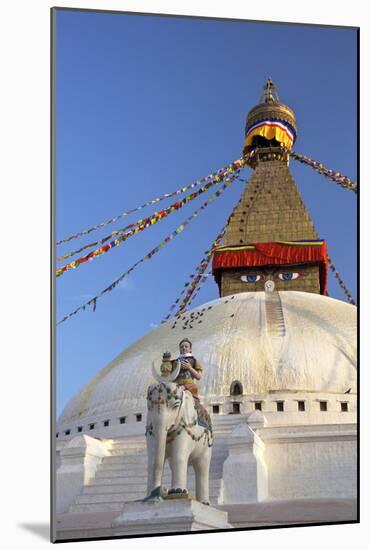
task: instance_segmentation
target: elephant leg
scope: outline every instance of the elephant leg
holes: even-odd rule
[[[159,460],[159,464],[155,461],[157,450],[155,440],[151,437],[147,443],[147,496],[151,496],[150,495],[154,489],[161,485],[162,473],[166,457],[165,448],[165,442],[164,445],[164,450],[161,451],[161,455]]]
[[[187,489],[187,476],[188,458],[181,457],[176,459],[175,458],[171,461],[172,479],[172,489]]]
[[[147,486],[146,495],[148,497],[153,489],[153,475],[150,468],[148,468]]]
[[[194,464],[196,484],[196,499],[201,502],[208,504],[209,502],[209,480],[210,460],[210,456],[205,456],[198,461]]]
[[[147,490],[146,495],[149,496],[154,487],[153,486],[153,447],[151,443],[147,442],[147,450],[146,448],[147,454]]]

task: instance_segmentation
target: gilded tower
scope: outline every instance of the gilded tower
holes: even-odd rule
[[[268,79],[258,104],[247,115],[243,153],[248,165],[253,169],[253,173],[226,229],[223,246],[217,248],[213,260],[213,273],[218,284],[221,297],[246,291],[277,290],[293,290],[326,294],[327,264],[327,254],[325,242],[319,238],[289,169],[289,153],[296,139],[297,133],[295,115],[291,108],[280,102],[276,88],[272,81]]]

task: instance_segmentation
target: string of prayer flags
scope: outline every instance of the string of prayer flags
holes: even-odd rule
[[[205,257],[202,261],[198,269],[198,272],[192,282],[188,287],[186,295],[180,304],[176,313],[175,316],[176,317],[180,316],[185,310],[203,276],[208,266],[213,254],[215,249],[219,244],[223,238],[225,233],[225,226],[220,234],[216,238],[211,247],[207,252]]]
[[[194,281],[191,282],[186,282],[183,289],[182,290],[175,301],[169,309],[169,312],[167,316],[163,319],[161,323],[165,323],[171,316],[171,313],[176,307],[181,300],[181,296],[186,292],[186,290],[191,288],[193,284]],[[189,275],[190,280],[191,279],[196,280],[197,275],[196,275],[201,269],[203,265],[206,261],[206,257],[201,260],[200,265],[196,268],[194,272]],[[205,282],[206,278],[207,277],[203,276]],[[208,252],[207,250],[206,253]]]
[[[57,261],[62,261],[82,252],[87,249],[100,244],[104,244],[108,240],[115,236],[123,233],[126,231],[135,227],[144,220],[139,220],[130,224],[121,229],[113,231],[107,236],[96,241],[92,243],[87,244],[78,249],[71,252],[65,254],[57,258]]]
[[[231,170],[233,173],[226,178],[221,188],[211,195],[208,200],[203,203],[198,209],[170,234],[164,239],[153,249],[150,252],[140,259],[108,286],[91,299],[77,308],[72,312],[63,317],[57,324],[58,325],[64,322],[81,311],[85,310],[87,306],[92,306],[95,312],[97,300],[106,293],[111,291],[139,265],[148,259],[151,259],[156,253],[185,229],[192,220],[212,202],[224,192],[224,190],[228,188],[237,177],[243,163],[240,163],[240,166]]]
[[[293,158],[299,161],[300,163],[305,164],[311,167],[319,173],[328,178],[334,181],[342,187],[350,190],[357,193],[357,183],[352,181],[347,177],[338,172],[328,169],[322,165],[323,164],[308,157],[297,153],[292,151],[288,154]]]
[[[153,214],[146,218],[141,219],[121,229],[115,230],[107,236],[92,243],[87,244],[76,250],[68,253],[58,258],[57,261],[61,261],[73,256],[74,255],[99,244],[103,244],[113,237],[124,234],[127,230],[132,229],[121,239],[115,240],[115,246],[119,245],[124,240],[130,236],[140,231],[141,231],[163,219],[173,212],[178,210],[215,185],[221,182],[230,173],[230,170],[226,170],[198,190],[179,201],[177,201],[166,208],[162,210],[154,212]],[[86,259],[82,258],[69,266],[61,268],[63,273],[69,269],[77,267],[80,263],[92,259],[94,255],[89,255]],[[98,255],[97,250],[94,254]]]
[[[187,191],[209,180],[215,179],[221,175],[227,173],[230,169],[245,166],[245,160],[249,157],[245,157],[237,160],[211,174],[177,190],[163,195],[147,202],[139,206],[121,213],[113,217],[108,220],[90,228],[72,235],[56,242],[56,246],[88,234],[112,223],[123,217],[127,216],[146,207],[171,197]]]
[[[94,242],[87,244],[76,250],[65,254],[57,258],[57,261],[62,261],[71,257],[87,249],[100,244],[103,244],[112,238],[123,234],[128,230],[133,229],[126,237],[126,238],[154,224],[168,216],[171,213],[179,209],[186,204],[196,198],[211,187],[222,181],[229,171],[227,171],[220,174],[214,179],[202,187],[197,191],[189,195],[182,200],[176,202],[164,209],[153,213],[153,214],[146,218],[141,219],[122,228],[111,232],[109,235]]]
[[[328,263],[333,273],[337,280],[339,285],[343,291],[349,303],[353,304],[351,305],[356,305],[356,303],[353,298],[351,294],[348,290],[338,272],[330,258],[328,256]]]
[[[192,295],[192,296],[187,303],[187,307],[190,307],[193,302],[200,291],[202,287],[207,280],[207,277],[211,274],[209,273],[203,273],[201,277],[197,286],[197,287]],[[209,263],[208,266],[209,268]]]
[[[199,284],[202,283],[201,286],[206,280],[207,276],[205,272],[213,255],[215,250],[219,245],[224,236],[228,224],[243,196],[241,196],[228,218],[227,221],[222,230],[213,242],[209,250],[205,251],[204,256],[199,265],[189,277],[193,282],[186,282],[182,290],[175,301],[169,309],[169,314],[163,319],[162,323],[166,322],[167,320],[171,318],[171,313],[177,306],[179,302],[181,302],[174,317],[178,318],[184,312],[187,305],[192,302],[195,297],[194,293]],[[187,291],[185,298],[181,301],[181,296]],[[237,179],[244,181],[241,177]],[[197,295],[199,288],[198,288],[195,295]]]
[[[219,246],[225,234],[228,225],[233,215],[240,203],[242,199],[242,194],[237,203],[228,217],[228,218],[220,233],[218,235],[213,242],[209,250],[205,252],[205,256],[200,265],[198,271],[198,275],[188,289],[185,297],[181,303],[175,315],[178,318],[186,309],[189,304],[195,296],[194,295],[196,288],[201,280],[201,276],[203,276],[208,267],[210,261],[214,255],[215,251]]]
[[[102,246],[89,253],[74,260],[55,270],[57,278],[72,269],[75,269],[84,263],[89,262],[104,254],[110,250],[119,246],[130,237],[162,220],[170,214],[180,209],[187,204],[212,187],[216,185],[229,175],[234,172],[234,168],[230,168],[203,186],[198,190],[189,195],[182,200],[175,202],[165,209],[154,213],[152,216],[138,221],[135,227],[126,233],[124,230],[118,230],[112,233],[117,234],[122,233],[120,236],[114,239],[109,243]],[[94,243],[93,243],[82,248],[87,248],[106,241],[113,236],[110,235]],[[176,229],[180,231],[181,227]]]

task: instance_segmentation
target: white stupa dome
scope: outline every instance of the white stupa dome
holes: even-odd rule
[[[206,402],[213,397],[229,395],[231,383],[236,380],[241,382],[244,394],[260,394],[273,390],[313,392],[332,392],[343,393],[350,388],[352,393],[356,393],[356,307],[335,299],[311,293],[291,291],[269,292],[248,292],[217,299],[186,312],[175,324],[170,320],[151,331],[124,351],[97,374],[66,406],[58,422],[60,429],[72,424],[93,419],[116,418],[135,410],[144,410],[147,388],[153,381],[151,370],[152,360],[159,368],[163,351],[170,351],[175,358],[178,353],[178,342],[186,336],[193,342],[193,354],[203,364],[204,372],[199,388],[201,398]]]

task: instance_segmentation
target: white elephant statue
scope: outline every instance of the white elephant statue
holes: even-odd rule
[[[160,383],[149,386],[147,394],[147,404],[148,408],[146,434],[148,461],[148,480],[146,500],[163,496],[162,487],[162,478],[165,461],[168,459],[172,475],[171,487],[167,494],[182,497],[188,493],[187,486],[187,477],[188,465],[192,465],[195,471],[196,489],[196,499],[203,503],[209,504],[209,472],[213,439],[212,430],[198,424],[198,417],[193,396],[181,386],[173,382],[178,374],[180,366],[178,361],[177,366],[172,374],[165,377],[158,374],[153,363],[153,376]]]

